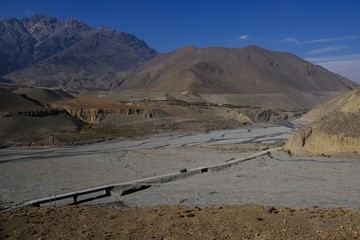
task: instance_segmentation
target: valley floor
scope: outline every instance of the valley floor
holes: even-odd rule
[[[41,208],[20,208],[1,212],[1,233],[4,239],[54,239],[58,238],[109,239],[226,239],[359,239],[360,213],[355,209],[360,207],[360,198],[358,173],[360,166],[360,162],[354,159],[319,157],[305,157],[291,156],[281,151],[272,151],[270,154],[246,161],[218,171],[211,171],[161,184],[153,184],[150,188],[123,196],[115,192],[109,197],[90,202],[91,206],[60,206],[61,202],[48,204]],[[1,203],[3,207],[19,204],[25,201],[111,183],[118,183],[175,172],[185,169],[221,163],[265,149],[281,145],[289,136],[293,130],[290,126],[270,125],[250,125],[242,129],[222,130],[205,133],[181,134],[166,134],[130,139],[116,140],[87,145],[63,147],[6,148],[0,150],[0,180],[2,184],[0,188]],[[351,210],[343,208],[355,208]]]

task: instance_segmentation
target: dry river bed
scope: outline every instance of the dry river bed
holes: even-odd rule
[[[6,207],[30,200],[107,184],[124,182],[178,171],[185,168],[192,168],[220,163],[254,153],[259,146],[263,146],[287,139],[294,128],[277,125],[255,125],[240,129],[215,131],[207,133],[167,134],[131,139],[116,140],[87,145],[63,147],[9,148],[0,150],[0,205]],[[219,171],[213,171],[162,184],[155,184],[145,190],[124,196],[116,195],[89,203],[116,207],[170,205],[204,206],[228,204],[247,204],[245,203],[294,207],[337,207],[358,208],[360,204],[360,180],[358,176],[360,161],[345,159],[336,159],[320,157],[305,157],[289,156],[279,150],[268,155],[247,161]]]

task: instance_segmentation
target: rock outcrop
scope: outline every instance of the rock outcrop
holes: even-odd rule
[[[334,109],[309,125],[300,129],[292,134],[284,148],[286,150],[296,154],[305,153],[331,155],[346,153],[356,154],[360,156],[360,89],[357,89],[336,99],[329,104],[322,105],[324,109],[320,107],[315,108],[316,112],[319,113],[327,112],[329,108]]]

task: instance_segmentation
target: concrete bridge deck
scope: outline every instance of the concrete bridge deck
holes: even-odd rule
[[[213,171],[218,171],[224,168],[230,167],[236,164],[254,159],[264,155],[269,155],[273,151],[281,149],[280,147],[270,149],[251,154],[247,156],[235,159],[230,160],[223,163],[189,169],[182,169],[178,172],[171,173],[152,177],[135,180],[127,182],[110,184],[81,190],[52,196],[33,200],[22,203],[13,207],[22,207],[31,205],[34,206],[39,206],[43,204],[48,203],[54,202],[66,199],[73,199],[72,204],[79,204],[101,198],[111,196],[113,192],[119,192],[119,195],[122,196],[146,189],[150,187],[154,184],[159,184],[173,181],[181,178],[188,177],[194,175],[206,173]],[[79,197],[93,194],[99,192],[104,192],[104,194],[99,195],[94,197],[94,196],[81,199]]]

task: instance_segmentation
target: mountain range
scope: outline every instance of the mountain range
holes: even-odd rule
[[[103,27],[97,29],[89,27],[84,23],[75,19],[64,21],[48,16],[36,16],[19,20],[15,18],[8,19],[0,22],[0,73],[4,78],[17,83],[32,85],[84,88],[98,88],[109,89],[115,79],[119,81],[138,65],[156,55],[156,51],[148,47],[145,42],[128,33],[119,32]]]
[[[149,48],[145,42],[128,33],[118,32],[105,27],[94,29],[75,19],[61,20],[47,16],[36,16],[19,20],[14,18],[6,20],[0,22],[0,75],[3,82],[37,86],[54,87],[59,87],[67,89],[94,89],[122,91],[137,90],[168,93],[178,92],[202,94],[204,101],[216,103],[254,104],[259,103],[248,99],[262,99],[259,104],[269,103],[269,98],[275,106],[280,102],[285,102],[289,105],[298,107],[302,106],[309,107],[327,100],[342,93],[357,88],[357,84],[320,66],[312,64],[290,53],[270,51],[260,47],[252,45],[242,48],[224,48],[216,47],[198,48],[190,46],[181,48],[165,54],[159,54],[156,50]],[[221,94],[225,100],[220,100],[206,94]]]

